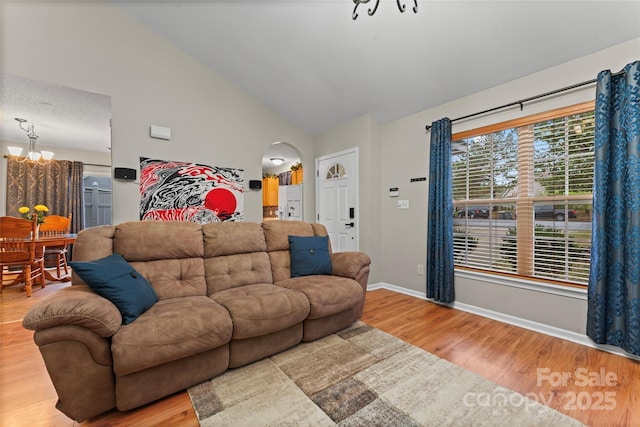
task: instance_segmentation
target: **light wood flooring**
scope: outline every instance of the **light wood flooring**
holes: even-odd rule
[[[640,363],[621,357],[541,334],[383,289],[368,292],[362,320],[367,323],[467,369],[476,372],[499,385],[512,389],[544,403],[589,425],[598,426],[640,426]],[[67,284],[56,284],[43,289],[34,288],[33,296],[28,299],[16,287],[3,290],[0,308],[3,320],[0,326],[0,426],[73,426],[78,425],[55,409],[56,395],[30,331],[23,329],[18,319],[35,301]],[[198,426],[187,392],[181,392],[138,409],[124,413],[113,411],[79,425],[87,426]],[[597,373],[616,373],[616,386],[576,386],[576,371],[580,367],[586,375]],[[571,375],[566,385],[551,386],[549,381],[538,382],[538,368],[547,370],[552,375]],[[595,405],[601,393],[609,398]],[[607,406],[616,406],[611,410],[603,408]]]

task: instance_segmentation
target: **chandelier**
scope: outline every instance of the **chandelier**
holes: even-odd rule
[[[29,151],[22,159],[18,160],[19,162],[32,161],[42,163],[47,160],[51,160],[55,153],[48,151],[38,151],[36,148],[36,143],[38,136],[35,132],[33,123],[28,123],[24,118],[14,118],[19,124],[20,129],[26,132],[27,136],[29,139]],[[11,155],[18,156],[22,153],[22,147],[7,147]]]
[[[352,15],[352,19],[355,20],[359,16],[357,13],[357,9],[359,5],[365,3],[365,4],[371,0],[352,0],[355,5]],[[373,16],[377,10],[380,0],[375,0],[375,4],[373,8],[374,9],[368,8],[368,16]],[[400,2],[400,0],[396,0],[397,6],[401,13],[404,13],[406,9],[406,4]],[[417,0],[414,0],[414,5],[412,9],[417,14],[418,7]]]

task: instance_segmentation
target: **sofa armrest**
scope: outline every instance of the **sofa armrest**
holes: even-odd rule
[[[74,285],[60,290],[43,299],[31,308],[24,317],[22,324],[26,329],[39,331],[59,326],[69,325],[87,328],[100,337],[111,337],[117,332],[122,323],[122,317],[116,306],[108,300],[93,292],[87,285]]]
[[[361,301],[355,308],[355,318],[360,319],[363,311],[370,269],[371,260],[369,256],[362,252],[352,251],[350,252],[339,252],[331,254],[332,268],[332,275],[340,276],[350,278],[356,281],[362,288],[363,292]]]
[[[87,285],[76,285],[61,289],[41,300],[28,311],[21,324],[27,329],[35,330],[34,341],[38,346],[58,396],[57,408],[69,417],[80,422],[116,407],[115,390],[115,379],[113,371],[111,352],[111,338],[119,329],[122,323],[121,314],[114,304],[95,293]]]
[[[366,254],[362,252],[353,251],[351,252],[339,252],[331,254],[332,270],[332,274],[339,276],[355,279],[358,277],[363,269],[367,269],[371,263],[370,257]]]

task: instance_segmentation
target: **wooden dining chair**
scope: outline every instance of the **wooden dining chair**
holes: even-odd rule
[[[42,249],[38,249],[35,240],[31,237],[36,235],[37,225],[37,217],[31,221],[26,219],[5,216],[0,218],[0,289],[17,284],[24,280],[27,297],[30,297],[33,283],[37,279],[43,289],[45,287],[44,270],[44,254]],[[20,267],[16,274],[10,269]]]
[[[53,215],[46,216],[44,223],[40,225],[39,232],[40,238],[43,238],[68,234],[70,233],[70,228],[72,215],[70,213],[68,217]],[[45,260],[50,257],[55,259],[55,264],[57,277],[61,277],[61,270],[64,269],[65,275],[69,275],[67,260],[68,249],[66,244],[65,246],[45,247]]]

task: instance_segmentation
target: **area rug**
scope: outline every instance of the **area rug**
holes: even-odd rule
[[[230,370],[211,380],[189,388],[188,393],[201,426],[385,426],[582,426],[578,421],[524,396],[493,383],[476,374],[466,370],[361,322],[357,322],[349,328],[316,341],[302,344],[284,352],[240,368]]]

